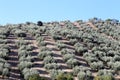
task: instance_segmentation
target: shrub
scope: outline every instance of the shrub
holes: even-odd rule
[[[73,45],[79,41],[76,39],[70,39],[69,41],[71,45]]]
[[[10,69],[11,65],[9,63],[5,62],[4,65],[4,67]]]
[[[77,43],[74,45],[76,51],[78,55],[84,55],[82,54],[88,51],[88,50],[83,44]]]
[[[4,63],[0,63],[0,74],[2,74],[3,68],[4,70],[3,64]]]
[[[93,80],[92,77],[92,73],[89,71],[85,71],[87,72],[80,71],[77,76],[78,80]]]
[[[60,70],[56,70],[54,69],[50,71],[50,75],[52,79],[53,80],[55,80],[57,75],[60,74],[64,73],[64,72]]]
[[[32,51],[22,50],[18,52],[18,56],[19,58],[23,56],[25,57],[29,55],[31,55],[32,52],[30,52]]]
[[[94,80],[102,80],[100,76],[96,76],[95,75]]]
[[[50,51],[41,51],[43,52],[39,52],[38,57],[41,59],[43,59],[47,56],[52,56],[53,53]]]
[[[43,61],[45,63],[43,64],[54,63],[55,61],[55,59],[54,58],[50,56],[46,56]]]
[[[112,76],[108,75],[105,75],[101,76],[95,76],[94,80],[115,80]]]
[[[100,61],[98,62],[96,62],[90,63],[90,67],[94,70],[102,69],[104,66],[102,62]]]
[[[57,46],[60,50],[64,48],[66,48],[66,44],[59,42],[57,42],[56,46],[57,44]]]
[[[7,61],[5,59],[1,58],[0,59],[0,63],[6,63]]]
[[[26,33],[23,31],[18,29],[18,30],[15,31],[15,35],[18,37],[26,37]]]
[[[62,38],[62,36],[54,34],[52,36],[54,40],[61,40]]]
[[[63,73],[62,74],[58,74],[56,77],[56,80],[74,80],[72,75]]]
[[[43,27],[39,27],[39,29],[38,29],[40,33],[45,33],[47,29],[47,27],[45,26],[41,26]]]
[[[111,62],[107,62],[107,66],[111,68],[112,68],[112,67],[114,63],[113,61],[109,61]]]
[[[65,37],[67,36],[68,33],[69,35],[70,31],[70,30],[66,28],[63,30],[62,29],[60,34]]]
[[[28,45],[28,42],[23,40],[18,40],[20,41],[16,42],[17,47],[21,47],[23,45]]]
[[[5,39],[8,38],[4,35],[1,35],[0,33],[0,39]]]
[[[36,39],[36,40],[38,43],[39,44],[43,41],[44,41],[45,38],[41,36]]]
[[[86,75],[86,79],[88,80],[93,80],[93,78],[92,74],[88,69],[86,72],[87,77]]]
[[[4,76],[9,76],[10,66],[10,64],[6,62],[4,63],[5,62],[0,62],[0,76],[1,74],[4,78]]]
[[[73,69],[73,75],[77,75],[79,73],[80,69],[80,67],[79,66],[75,66]]]
[[[68,54],[68,50],[66,49],[62,49],[61,52],[62,55]]]
[[[67,80],[66,76],[63,74],[59,74],[56,76],[56,80]]]
[[[114,80],[113,76],[109,75],[103,75],[102,78],[102,80]]]
[[[115,72],[113,70],[109,70],[103,69],[101,70],[99,70],[97,74],[98,76],[103,77],[101,76],[105,77],[109,77],[113,78],[113,76]]]
[[[47,65],[46,63],[44,67],[48,70],[53,69],[58,69],[59,67],[60,66],[56,63],[48,63]]]
[[[113,61],[116,61],[114,62],[119,61],[120,61],[120,56],[116,55],[113,57]]]
[[[29,45],[23,45],[18,49],[20,50],[24,50],[31,51],[33,48],[33,46]]]
[[[74,54],[75,52],[75,51],[65,48],[64,47],[61,51],[62,56],[63,55],[68,54]]]
[[[77,76],[78,80],[85,80],[86,75],[85,72],[79,72]]]
[[[117,62],[113,63],[112,67],[115,71],[119,71],[120,69],[120,62],[119,61],[115,61]]]
[[[37,33],[36,35],[35,33],[35,38],[36,40],[41,37],[41,33]]]
[[[29,80],[47,80],[41,77],[37,74],[33,74],[35,75],[31,75],[29,78]]]
[[[33,56],[27,55],[29,56],[21,56],[19,59],[20,62],[23,61],[33,62],[33,61],[35,57]]]
[[[41,46],[46,46],[47,44],[47,42],[42,41],[38,44],[39,48]]]
[[[17,34],[17,37],[26,37],[26,33],[22,32],[21,32]]]
[[[51,49],[45,46],[43,47],[41,47],[41,52],[46,51],[51,51]]]
[[[78,65],[79,64],[78,60],[71,58],[68,60],[66,61],[68,62],[66,62],[69,67],[72,68]]]
[[[65,62],[70,59],[73,58],[75,58],[75,55],[73,54],[65,54],[63,57],[63,58]]]
[[[0,44],[7,44],[7,40],[4,39],[0,39]]]
[[[39,72],[37,70],[30,68],[32,69],[24,68],[22,72],[23,76],[24,74],[24,79],[27,80],[29,80],[30,77],[34,75],[39,75]]]
[[[3,58],[7,58],[9,53],[9,50],[7,49],[1,49],[0,52],[0,57]]]
[[[21,70],[23,70],[25,68],[29,68],[33,66],[33,63],[32,62],[22,61],[18,64],[18,68]]]
[[[112,61],[113,57],[104,56],[100,58],[102,59],[102,60],[107,63],[108,62]]]
[[[2,72],[2,76],[9,76],[9,69],[8,68],[4,68]]]

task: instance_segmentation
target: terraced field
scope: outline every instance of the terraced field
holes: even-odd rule
[[[1,75],[0,80],[115,80],[120,80],[120,23],[116,21],[114,24],[112,20],[107,20],[105,21],[94,18],[86,22],[80,20],[78,21],[72,22],[68,21],[56,22],[40,23],[40,22],[37,24],[33,23],[17,24],[5,25],[4,27],[0,27],[0,74]]]

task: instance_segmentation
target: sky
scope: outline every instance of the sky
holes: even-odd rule
[[[31,22],[44,21],[42,22],[58,21],[71,20],[69,21],[83,20],[87,20],[91,18],[96,17],[103,19],[109,19],[107,18],[116,19],[120,20],[120,0],[0,0],[0,24],[15,23],[23,23],[28,21]]]

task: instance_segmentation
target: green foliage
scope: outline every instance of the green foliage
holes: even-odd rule
[[[9,76],[10,68],[10,64],[6,62],[5,63],[1,62],[0,63],[0,75],[5,76]]]
[[[29,80],[47,80],[41,77],[37,74],[33,74],[35,75],[31,75],[29,78]]]
[[[64,72],[60,70],[56,70],[54,69],[50,71],[50,75],[52,80],[55,80],[57,75],[60,74],[64,73]]]
[[[89,71],[85,71],[87,72],[80,71],[77,76],[78,80],[92,80],[92,73]]]
[[[27,80],[29,80],[30,77],[34,75],[39,75],[39,72],[37,70],[30,68],[32,69],[26,68],[24,68],[22,72],[23,76],[24,74],[24,79]]]
[[[45,64],[44,67],[48,70],[54,69],[58,69],[60,66],[56,63],[47,63],[49,64]]]
[[[74,80],[72,75],[63,73],[62,74],[58,74],[56,77],[56,80]]]
[[[24,50],[31,51],[33,48],[33,46],[29,45],[23,45],[19,48],[19,52],[20,50]]]
[[[98,80],[96,79],[101,80],[114,80],[113,74],[114,76],[114,71],[113,70],[109,70],[103,69],[104,70],[99,70],[98,72],[98,76],[95,77],[95,80]]]
[[[52,36],[54,40],[61,40],[62,38],[62,36],[54,34]]]
[[[78,55],[84,55],[82,54],[88,51],[88,50],[83,44],[77,43],[74,45],[76,51]]]
[[[41,36],[39,38],[38,36],[36,40],[38,43],[39,44],[43,41],[44,41],[45,38]]]
[[[104,67],[103,62],[99,61],[98,62],[94,62],[90,63],[90,67],[94,70],[98,70],[103,68]]]
[[[21,39],[22,40],[20,40],[17,42],[16,43],[17,47],[20,47],[24,45],[28,45],[28,42]]]
[[[69,58],[71,59],[67,60],[67,62],[66,62],[69,67],[72,68],[78,65],[79,63],[77,59]]]
[[[26,61],[22,61],[18,64],[18,68],[21,70],[23,70],[25,68],[29,68],[33,66],[33,63],[31,62]]]
[[[15,35],[18,37],[26,37],[27,36],[25,31],[23,31],[19,29],[15,31]]]
[[[70,74],[62,72],[64,71],[58,70],[54,70],[54,69],[50,71],[50,75],[52,79],[53,80],[73,80],[73,76]]]
[[[101,76],[95,76],[94,80],[115,80],[112,76],[108,75],[105,75]]]
[[[74,54],[75,52],[75,51],[70,49],[64,48],[61,50],[61,54],[63,55],[68,54]]]
[[[45,64],[52,63],[56,62],[54,58],[50,56],[46,56],[43,61],[44,63]]]
[[[26,56],[21,56],[19,59],[20,62],[23,61],[33,62],[35,57],[30,55]]]
[[[18,56],[19,58],[25,56],[23,57],[30,55],[31,55],[32,52],[30,51],[25,50],[21,50],[18,52]]]
[[[85,80],[85,75],[86,77],[85,72],[79,72],[77,76],[78,78],[78,80]]]
[[[4,68],[2,74],[2,76],[9,76],[10,73],[8,72],[10,72],[8,68]]]
[[[1,35],[0,33],[0,39],[5,39],[8,38],[4,35]]]
[[[72,58],[73,58],[74,60],[75,56],[74,54],[65,54],[63,57],[63,58],[65,62]]]
[[[7,40],[4,39],[0,39],[0,44],[7,44]]]
[[[39,51],[38,57],[41,59],[43,59],[48,56],[52,56],[54,54],[50,51],[41,51],[40,53]]]
[[[38,44],[39,48],[41,46],[46,46],[47,44],[47,42],[42,41]]]
[[[45,51],[51,51],[51,49],[45,46],[41,47],[40,51],[42,52]]]
[[[0,57],[3,58],[7,58],[9,55],[9,50],[7,49],[0,49]]]
[[[61,42],[57,42],[56,46],[57,44],[57,46],[60,50],[64,48],[66,48],[66,44],[65,44]]]
[[[71,45],[73,45],[79,41],[76,39],[70,39],[69,41]]]
[[[117,62],[113,63],[112,68],[116,71],[120,71],[120,62],[119,61],[115,61]]]

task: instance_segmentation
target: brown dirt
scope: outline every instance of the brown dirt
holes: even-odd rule
[[[12,64],[11,65],[11,69],[10,73],[9,80],[23,80],[23,78],[22,78],[19,70],[17,66],[19,62],[18,61],[18,54],[17,50],[18,50],[15,44],[17,42],[17,38],[16,40],[15,36],[11,35],[8,37],[9,43],[8,44],[10,47],[11,51],[9,55],[9,58],[8,63]],[[11,43],[10,44],[10,42],[11,42]]]
[[[34,65],[33,69],[34,69],[38,70],[40,74],[38,74],[42,77],[44,77],[48,79],[49,80],[50,80],[50,75],[49,74],[45,69],[43,63],[43,61],[38,58],[37,55],[38,54],[40,50],[38,46],[37,47],[37,43],[36,40],[32,37],[31,36],[29,33],[26,38],[27,42],[28,40],[34,48],[32,51],[33,51],[34,55],[33,56],[37,57],[33,60],[36,60],[34,61]]]

